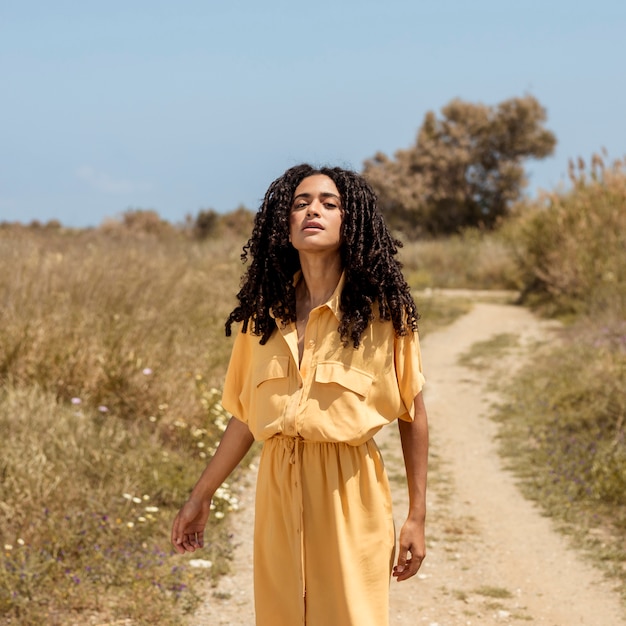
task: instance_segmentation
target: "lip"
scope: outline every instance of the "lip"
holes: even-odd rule
[[[302,229],[303,230],[311,229],[318,230],[324,230],[323,226],[320,223],[313,221],[312,221],[305,223]]]

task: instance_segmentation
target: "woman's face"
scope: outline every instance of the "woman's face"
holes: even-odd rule
[[[307,253],[338,252],[341,242],[341,227],[343,215],[343,209],[339,192],[333,180],[324,174],[315,174],[303,179],[295,190],[290,212],[290,241],[296,250]]]

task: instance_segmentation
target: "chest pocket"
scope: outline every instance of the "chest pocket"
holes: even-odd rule
[[[336,362],[322,362],[317,365],[315,376],[315,381],[318,383],[338,385],[364,398],[367,396],[374,379],[373,375],[365,371],[353,368],[347,368],[342,363]]]
[[[268,361],[259,365],[255,370],[253,376],[254,386],[258,388],[260,386],[265,382],[280,379],[287,378],[289,366],[289,356],[275,356]]]

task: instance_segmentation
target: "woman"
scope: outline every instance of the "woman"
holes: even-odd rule
[[[233,348],[223,394],[223,406],[233,415],[217,450],[173,523],[172,542],[179,554],[201,548],[212,495],[249,450],[254,439],[264,441],[257,483],[254,561],[256,625],[269,626],[369,626],[383,626],[388,623],[389,574],[401,582],[416,574],[426,553],[424,534],[428,425],[421,391],[423,383],[417,328],[417,310],[396,258],[398,242],[391,237],[376,206],[376,196],[362,177],[348,170],[300,165],[290,169],[269,187],[242,257],[252,257],[235,307],[225,324],[228,336],[233,323],[242,323]],[[409,492],[409,512],[400,532],[398,556],[394,567],[395,540],[389,485],[380,453],[372,437],[383,425],[398,419]]]

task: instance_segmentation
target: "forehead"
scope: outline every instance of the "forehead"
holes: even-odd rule
[[[329,177],[323,174],[316,174],[307,177],[302,180],[296,188],[294,192],[294,197],[301,195],[315,195],[326,194],[340,197],[340,194],[333,180]]]

